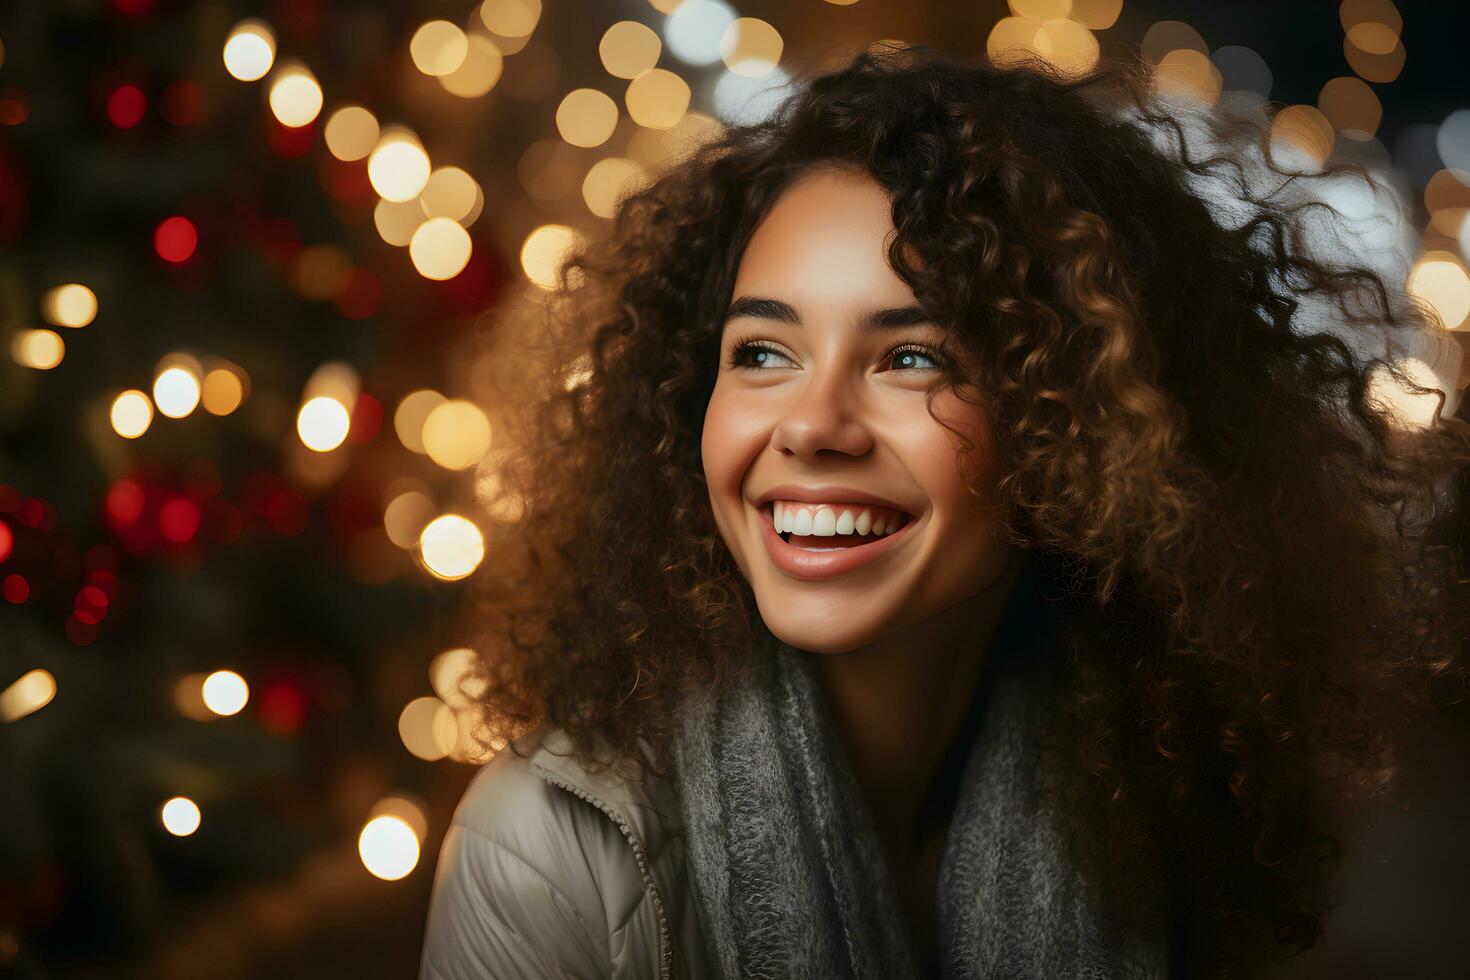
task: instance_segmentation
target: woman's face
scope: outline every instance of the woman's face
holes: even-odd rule
[[[722,537],[752,588],[765,624],[780,640],[801,650],[836,653],[864,646],[940,613],[997,582],[1016,550],[996,534],[995,520],[966,487],[966,474],[982,489],[992,480],[988,432],[980,411],[946,387],[935,399],[934,412],[977,445],[961,473],[958,438],[928,414],[926,393],[944,381],[935,352],[943,328],[923,320],[912,291],[886,262],[886,244],[893,231],[888,194],[867,175],[824,169],[808,173],[785,192],[757,228],[742,257],[721,342],[719,375],[706,412],[701,451],[713,513]],[[790,512],[798,534],[778,536],[772,522],[775,506]],[[899,530],[876,537],[869,522],[881,520]]]

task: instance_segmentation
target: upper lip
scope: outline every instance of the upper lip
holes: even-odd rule
[[[787,484],[770,487],[753,500],[756,506],[772,500],[788,500],[812,503],[861,503],[890,508],[913,516],[914,512],[907,507],[880,495],[850,487],[831,485],[808,487]]]

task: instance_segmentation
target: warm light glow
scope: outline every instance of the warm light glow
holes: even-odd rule
[[[455,399],[440,404],[431,411],[423,425],[422,438],[426,453],[435,462],[446,469],[460,470],[476,464],[489,451],[491,440],[491,426],[483,411],[471,401]]]
[[[426,452],[423,440],[423,428],[428,417],[433,410],[447,401],[444,395],[431,389],[420,389],[409,394],[401,400],[394,414],[394,427],[402,445],[413,452],[422,454]]]
[[[1121,12],[1124,0],[1073,0],[1070,17],[1094,31],[1104,30],[1113,26]]]
[[[483,193],[477,181],[468,173],[459,167],[446,166],[435,168],[418,200],[423,214],[427,218],[442,217],[448,218],[467,228],[478,218],[483,206]]]
[[[423,74],[436,77],[451,74],[463,64],[468,52],[468,41],[466,35],[457,25],[445,20],[433,20],[422,24],[410,39],[410,55],[415,65]]]
[[[50,703],[57,691],[56,679],[49,671],[37,667],[20,676],[0,693],[0,723],[14,722],[40,709]]]
[[[1167,53],[1158,62],[1155,77],[1156,90],[1163,96],[1187,100],[1208,106],[1217,103],[1222,87],[1223,79],[1220,71],[1208,56],[1191,48],[1181,48]]]
[[[183,837],[191,835],[196,832],[201,824],[201,811],[195,802],[186,797],[176,796],[165,802],[160,809],[161,822],[167,831],[176,836]]]
[[[434,516],[435,508],[433,501],[425,492],[409,490],[395,496],[384,510],[384,528],[390,540],[400,548],[409,549],[418,541],[423,529]]]
[[[158,374],[153,385],[153,400],[161,414],[174,419],[187,417],[198,406],[201,396],[201,387],[198,377],[194,372],[183,366],[173,366],[165,369]]]
[[[468,263],[472,250],[472,241],[467,231],[456,221],[447,217],[428,218],[416,229],[409,243],[410,258],[419,274],[428,279],[439,281],[451,279],[462,271]]]
[[[395,201],[380,199],[374,207],[374,226],[385,243],[398,247],[407,247],[412,240],[415,233],[424,220],[424,209],[419,199],[415,197],[405,201]]]
[[[615,102],[605,93],[589,88],[579,88],[567,94],[558,106],[555,116],[557,129],[563,139],[574,146],[594,147],[606,142],[612,136],[618,121],[618,110]]]
[[[484,691],[484,680],[471,674],[476,664],[476,657],[473,648],[460,647],[445,651],[434,658],[429,669],[430,684],[443,702],[456,708],[469,707]]]
[[[1398,366],[1412,384],[1430,390],[1422,393],[1407,389],[1382,366],[1375,369],[1370,377],[1367,398],[1389,414],[1398,425],[1407,428],[1425,428],[1432,422],[1442,388],[1441,382],[1428,364],[1418,358],[1406,357]],[[1446,399],[1446,410],[1451,403]]]
[[[541,15],[542,7],[540,0],[486,0],[479,8],[480,18],[487,28],[497,35],[509,38],[518,38],[527,36],[535,29]]]
[[[411,826],[401,816],[383,815],[368,820],[359,837],[359,854],[364,865],[370,873],[383,880],[399,880],[411,873],[418,863],[420,850],[419,840]]]
[[[314,75],[303,65],[294,63],[288,66],[283,66],[276,71],[269,92],[269,105],[274,115],[284,126],[298,128],[309,124],[317,118],[323,106],[323,92]]]
[[[130,439],[137,438],[144,434],[150,426],[153,418],[153,405],[147,394],[139,389],[130,389],[119,394],[113,401],[110,411],[110,420],[113,430],[120,436]]]
[[[646,25],[633,21],[624,20],[613,24],[604,34],[599,44],[599,55],[604,68],[615,77],[631,79],[656,66],[662,47],[662,43],[656,32]]]
[[[65,354],[65,344],[60,335],[54,331],[46,329],[25,329],[16,332],[12,338],[11,347],[12,356],[16,363],[22,366],[40,370],[49,370],[60,364]]]
[[[1373,90],[1359,78],[1344,76],[1330,79],[1319,92],[1318,107],[1336,129],[1355,139],[1368,139],[1375,134],[1382,117],[1382,106]]]
[[[379,196],[389,201],[400,202],[410,201],[417,197],[427,184],[431,170],[430,160],[423,147],[411,133],[400,128],[394,128],[385,134],[371,154],[368,163],[369,180]]]
[[[219,670],[210,674],[204,679],[201,689],[203,701],[209,710],[220,716],[230,716],[238,713],[244,708],[249,698],[249,688],[244,678],[239,674],[230,670]]]
[[[232,30],[223,48],[223,58],[226,69],[231,76],[242,81],[255,81],[265,76],[273,65],[276,49],[274,34],[266,23],[255,19],[240,20]]]
[[[324,131],[324,137],[328,150],[337,158],[344,161],[355,161],[367,156],[378,142],[380,135],[379,123],[371,111],[360,105],[348,105],[334,111],[329,118]]]
[[[232,370],[227,368],[216,368],[209,371],[204,380],[202,400],[204,408],[211,414],[219,416],[227,415],[236,410],[244,400],[245,388],[242,378]]]
[[[1466,320],[1470,315],[1470,278],[1465,267],[1452,253],[1445,251],[1429,251],[1416,262],[1407,279],[1406,287],[1413,296],[1430,307],[1440,319],[1445,328],[1454,330],[1467,326]]]
[[[52,288],[43,295],[41,305],[43,315],[48,322],[55,325],[73,328],[85,327],[92,322],[98,312],[98,301],[93,291],[84,285],[72,283]]]
[[[1180,50],[1194,50],[1208,57],[1209,47],[1197,30],[1182,21],[1167,20],[1154,23],[1145,34],[1141,44],[1141,53],[1146,61],[1156,65],[1169,53]]]
[[[718,47],[721,58],[728,69],[737,74],[755,78],[764,77],[779,63],[784,45],[781,35],[771,24],[758,18],[742,17],[733,21],[721,36]]]
[[[454,746],[458,735],[458,729],[453,710],[438,697],[427,696],[417,698],[407,704],[399,716],[398,729],[403,744],[410,753],[425,761],[436,761],[445,757]]]
[[[692,95],[689,85],[682,77],[666,69],[654,68],[633,79],[629,84],[623,98],[629,115],[638,125],[654,129],[666,130],[679,123],[688,110]]]
[[[1331,123],[1316,106],[1291,105],[1283,108],[1273,116],[1271,130],[1271,148],[1274,153],[1319,167],[1329,158],[1335,142],[1335,133]]]
[[[1017,16],[1040,22],[1057,18],[1066,18],[1072,11],[1072,0],[1008,0],[1009,9]]]
[[[669,51],[676,57],[690,65],[708,65],[720,59],[719,44],[720,38],[736,18],[734,11],[720,0],[686,0],[669,14],[664,25],[664,39]]]
[[[448,93],[464,98],[475,98],[487,94],[501,78],[504,65],[504,52],[492,39],[482,34],[476,33],[468,36],[467,53],[462,63],[455,71],[439,77],[440,84]]]
[[[577,232],[569,226],[558,224],[541,225],[528,235],[522,247],[520,257],[522,268],[533,283],[545,289],[556,288],[559,271],[569,252],[580,241]]]
[[[484,539],[478,527],[468,519],[456,514],[446,514],[434,519],[423,530],[420,536],[419,547],[425,565],[432,574],[444,580],[457,580],[472,574],[483,560],[485,552]]]
[[[337,448],[345,441],[350,428],[350,413],[347,407],[335,398],[328,396],[319,396],[310,399],[302,405],[297,418],[297,430],[302,443],[308,448],[318,452],[327,452]]]
[[[592,166],[583,182],[582,189],[583,198],[590,210],[599,217],[610,218],[615,212],[619,199],[642,184],[646,175],[643,167],[633,160],[620,157],[602,159]]]

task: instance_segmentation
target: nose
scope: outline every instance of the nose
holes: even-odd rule
[[[771,446],[777,450],[812,459],[824,449],[852,456],[862,456],[872,448],[872,433],[863,420],[863,400],[860,392],[855,391],[851,372],[839,362],[815,370],[801,386],[781,415],[772,431]]]

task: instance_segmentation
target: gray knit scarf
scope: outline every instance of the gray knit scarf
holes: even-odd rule
[[[744,673],[727,695],[691,713],[674,743],[678,790],[709,964],[725,980],[771,978],[849,978],[892,980],[917,977],[919,968],[869,812],[833,725],[831,709],[811,658],[771,638],[761,649],[757,669]],[[1035,575],[1028,567],[1001,619],[970,717],[972,742],[952,750],[966,752],[962,779],[942,858],[937,899],[940,975],[945,978],[1068,978],[1163,977],[1168,969],[1167,913],[1162,879],[1147,891],[1137,929],[1109,930],[1100,914],[1105,898],[1068,861],[1054,813],[1037,800],[1042,756],[1033,743],[1044,713],[1057,703],[1052,686],[1059,675],[1053,629],[1038,611]]]

